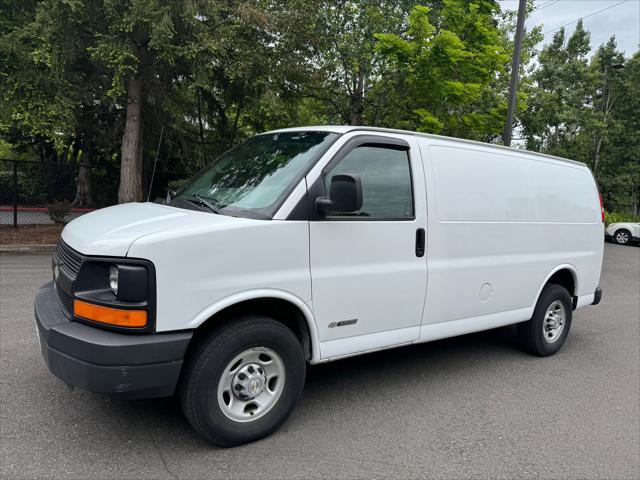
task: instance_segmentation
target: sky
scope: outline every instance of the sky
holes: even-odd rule
[[[546,34],[543,43],[548,43],[552,38],[557,28],[570,23],[565,28],[569,34],[574,30],[578,19],[583,18],[583,25],[591,34],[591,47],[594,52],[598,46],[608,41],[611,36],[615,35],[619,50],[624,52],[627,57],[638,51],[640,42],[640,0],[536,0],[535,5],[538,10],[531,13],[525,24],[528,29],[539,24],[543,24],[542,32]],[[499,0],[502,10],[518,10],[518,0]]]

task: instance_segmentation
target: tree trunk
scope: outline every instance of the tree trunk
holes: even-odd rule
[[[349,124],[352,125],[358,126],[363,124],[364,102],[364,90],[366,75],[366,66],[362,62],[359,66],[357,77],[354,87],[355,87],[351,98],[351,102]]]
[[[83,146],[78,173],[76,180],[76,194],[72,204],[75,207],[89,207],[92,203],[91,174],[91,169],[85,166],[92,163],[93,157],[93,146],[86,142]]]
[[[147,197],[148,185],[148,178],[145,178],[144,169],[144,133],[143,122],[141,122],[138,149],[138,182],[141,186],[141,197],[138,201],[145,201]],[[142,111],[142,105],[141,107],[141,118],[144,114]]]
[[[359,107],[360,101],[356,100],[352,106],[349,118],[349,125],[358,126],[362,125],[363,121],[362,112],[360,106]]]
[[[142,94],[142,82],[140,78],[136,76],[129,78],[127,92],[126,120],[122,140],[122,145],[120,179],[118,194],[118,202],[120,203],[140,201],[143,197],[142,193],[141,170],[141,156],[142,124],[141,112]]]
[[[74,139],[71,149],[71,156],[68,161],[72,164],[76,164],[78,161],[79,156],[81,148],[81,144],[80,135],[78,133]]]

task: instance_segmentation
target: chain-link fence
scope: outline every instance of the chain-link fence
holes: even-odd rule
[[[67,222],[78,216],[98,208],[116,204],[120,170],[112,165],[86,165],[0,159],[0,225],[17,227],[21,225],[43,225]],[[153,183],[149,197],[152,200],[159,196],[164,197],[168,188],[174,188],[190,175],[179,172],[156,171],[153,177]],[[149,193],[149,185],[152,175],[152,171],[143,171],[144,192]]]

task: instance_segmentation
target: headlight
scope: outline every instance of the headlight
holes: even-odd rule
[[[109,285],[112,292],[116,295],[117,295],[118,291],[118,267],[116,266],[110,266],[109,271]]]
[[[92,258],[83,262],[74,284],[74,306],[73,310],[74,320],[87,321],[109,328],[120,330],[154,331],[155,323],[156,294],[155,289],[155,269],[151,262],[138,259]]]

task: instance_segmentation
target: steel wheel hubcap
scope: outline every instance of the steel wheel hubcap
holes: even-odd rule
[[[622,232],[621,232],[616,235],[616,237],[617,241],[621,243],[626,243],[628,240],[628,236],[626,233]]]
[[[240,368],[233,378],[232,383],[232,390],[234,394],[238,399],[245,400],[253,399],[263,392],[266,384],[266,376],[263,367],[256,363],[249,363]]]
[[[551,304],[547,310],[543,324],[543,336],[548,343],[553,343],[559,338],[564,328],[566,315],[564,306],[561,301],[556,300]]]
[[[257,347],[246,350],[233,358],[225,368],[218,383],[217,396],[218,405],[223,413],[232,420],[240,422],[247,422],[255,420],[263,416],[274,407],[281,395],[284,388],[285,378],[285,370],[284,363],[279,355],[271,349],[264,347]]]

